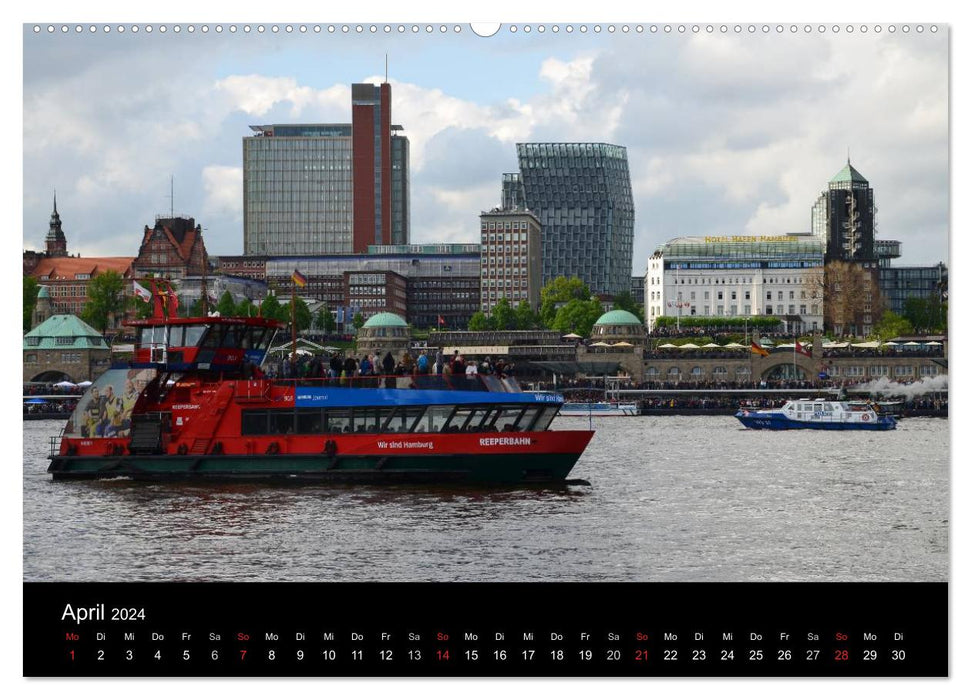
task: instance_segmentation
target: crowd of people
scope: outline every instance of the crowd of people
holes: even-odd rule
[[[276,363],[267,363],[265,375],[271,378],[339,380],[343,384],[354,380],[384,377],[388,378],[421,375],[458,376],[494,375],[502,379],[514,373],[514,364],[501,358],[485,357],[481,362],[473,359],[467,359],[456,350],[451,356],[446,356],[440,351],[433,353],[423,350],[413,355],[407,351],[397,360],[391,352],[365,353],[358,357],[350,353],[336,352],[328,358],[321,355],[297,355],[294,362],[289,355]]]
[[[23,385],[23,396],[30,396],[56,395],[73,396],[79,396],[83,394],[86,387],[80,387],[76,385],[71,385],[65,384],[58,386],[59,383],[25,382]]]

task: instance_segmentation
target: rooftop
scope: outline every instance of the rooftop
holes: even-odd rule
[[[64,350],[69,349],[110,349],[101,333],[74,315],[53,315],[24,336],[23,343],[23,350],[52,349]]]
[[[130,268],[135,257],[52,257],[43,259],[37,266],[31,275],[38,279],[46,278],[50,280],[73,280],[78,279],[77,275],[88,275],[84,279],[88,279],[107,271],[112,270],[124,275]]]
[[[830,184],[847,182],[854,182],[868,184],[868,182],[865,177],[854,168],[853,168],[848,160],[845,166],[835,175],[829,181]]]
[[[372,316],[365,322],[363,327],[367,328],[378,327],[407,327],[407,322],[400,316],[396,314],[388,312],[381,312]]]
[[[594,325],[631,325],[642,326],[642,323],[635,315],[628,311],[619,309],[615,309],[604,314],[599,318]]]

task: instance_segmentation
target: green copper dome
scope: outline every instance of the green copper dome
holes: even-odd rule
[[[632,325],[643,326],[642,322],[633,314],[624,310],[615,309],[604,314],[598,319],[594,325]]]
[[[40,286],[37,297],[38,299],[43,298],[51,298],[47,286]]]
[[[396,314],[388,312],[381,312],[369,318],[363,325],[364,328],[383,327],[407,327],[407,323],[403,318]]]

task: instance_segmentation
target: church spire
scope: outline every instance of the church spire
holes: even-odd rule
[[[56,202],[56,190],[55,188],[54,195],[53,211],[51,215],[50,222],[49,231],[46,237],[46,252],[49,257],[67,257],[67,251],[66,238],[63,231],[60,217],[57,211]]]

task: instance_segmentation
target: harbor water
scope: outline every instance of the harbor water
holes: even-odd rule
[[[949,431],[947,419],[907,418],[891,432],[750,431],[727,415],[593,418],[596,436],[570,475],[591,485],[553,488],[461,488],[457,487],[143,483],[127,481],[53,482],[47,472],[48,438],[60,432],[61,421],[24,422],[24,581],[659,581],[947,581],[949,563]],[[588,418],[556,418],[553,429],[586,429]]]

